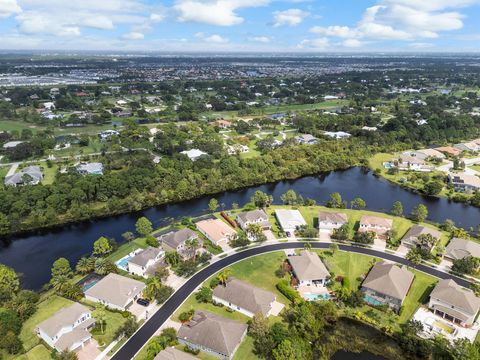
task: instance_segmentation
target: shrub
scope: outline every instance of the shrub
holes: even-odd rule
[[[276,284],[277,289],[288,299],[293,303],[297,303],[301,302],[301,298],[297,292],[289,285],[288,281],[284,280],[282,280]]]
[[[187,345],[185,345],[184,350],[185,352],[190,353],[194,355],[198,355],[200,352],[200,350],[199,349],[195,349],[190,347]]]

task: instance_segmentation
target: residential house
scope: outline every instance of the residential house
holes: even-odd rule
[[[37,335],[51,347],[60,352],[65,350],[72,351],[79,350],[89,343],[92,337],[89,331],[94,325],[95,321],[92,317],[90,310],[86,307],[78,303],[73,304],[58,311],[52,316],[39,324],[36,329]]]
[[[449,182],[454,186],[455,191],[460,192],[470,193],[475,192],[480,190],[480,177],[474,175],[470,175],[465,173],[449,173],[448,178]]]
[[[335,229],[337,229],[344,225],[348,223],[348,219],[345,213],[336,212],[320,211],[318,218],[318,224],[320,232],[331,232]]]
[[[23,143],[25,142],[23,141],[9,141],[2,145],[3,149],[7,149],[14,148]]]
[[[223,360],[232,359],[239,346],[246,335],[248,326],[235,320],[227,319],[206,311],[195,311],[192,320],[183,324],[178,331],[177,336],[179,342],[192,348],[200,350]]]
[[[340,131],[334,132],[330,132],[326,131],[328,132],[324,132],[324,135],[335,139],[341,139],[350,138],[351,136],[351,134],[346,132]]]
[[[4,180],[4,184],[8,186],[34,185],[38,184],[43,178],[43,174],[41,168],[38,166],[29,166],[12,175],[6,176]]]
[[[183,154],[187,156],[191,161],[195,161],[202,157],[203,156],[207,156],[208,154],[198,149],[193,149],[186,151],[182,151],[181,154]]]
[[[275,209],[275,215],[280,226],[285,233],[287,237],[291,237],[295,236],[295,232],[298,228],[302,226],[306,226],[307,224],[300,212],[298,210],[284,209]]]
[[[434,168],[428,167],[426,165],[425,160],[418,157],[411,153],[403,153],[405,154],[401,154],[397,161],[399,170],[414,171],[430,171]]]
[[[456,324],[466,327],[471,327],[474,323],[480,308],[480,299],[476,296],[472,290],[464,288],[459,285],[454,281],[450,279],[444,279],[439,281],[431,293],[428,306],[431,311],[445,319]]]
[[[211,219],[202,220],[196,223],[195,224],[198,230],[208,239],[215,245],[226,245],[235,238],[236,234],[235,230],[233,229],[220,219],[214,218],[209,218]]]
[[[320,141],[312,135],[310,134],[303,134],[305,135],[300,135],[296,137],[295,138],[296,141],[301,144],[306,144],[311,145],[316,144]]]
[[[363,215],[361,219],[360,218],[360,223],[358,231],[361,232],[371,232],[375,233],[377,238],[384,240],[386,239],[389,231],[392,230],[393,224],[393,220],[391,219],[368,215]]]
[[[448,244],[445,250],[444,259],[454,262],[453,261],[462,259],[466,257],[476,257],[480,258],[480,244],[476,242],[460,238],[453,238]]]
[[[203,244],[197,233],[190,229],[186,228],[181,230],[171,231],[161,235],[157,238],[165,251],[176,251],[182,258],[187,259],[193,255],[187,245],[186,245],[189,240],[197,239],[199,242],[199,246],[202,246]]]
[[[79,174],[84,175],[103,175],[103,164],[98,162],[94,162],[92,163],[81,163],[76,166],[76,169]]]
[[[103,141],[109,140],[111,137],[118,136],[120,133],[118,131],[114,130],[105,130],[99,134],[100,139]]]
[[[232,277],[231,277],[225,285],[221,284],[214,288],[212,298],[215,303],[220,303],[245,315],[251,317],[259,313],[266,317],[270,315],[273,305],[276,300],[276,295],[273,293],[256,287],[250,284]]]
[[[462,151],[453,147],[447,146],[445,147],[438,147],[434,149],[449,156],[456,156],[460,155]]]
[[[468,142],[457,144],[454,145],[455,148],[460,150],[463,151],[475,152],[480,151],[480,145],[479,145],[474,141],[470,142]]]
[[[254,210],[246,212],[240,213],[237,217],[237,222],[242,229],[246,230],[250,224],[259,224],[264,230],[268,230],[272,227],[269,221],[268,216],[263,210]]]
[[[87,300],[100,303],[110,308],[120,310],[126,310],[139,298],[140,298],[145,287],[145,283],[126,277],[114,273],[110,273],[99,281],[94,285],[85,291],[85,297]]]
[[[408,293],[415,275],[404,266],[400,266],[382,261],[374,265],[363,282],[361,289],[364,293],[364,300],[371,305],[379,306],[380,305],[387,305],[394,310],[398,311],[402,305]]]
[[[288,257],[288,261],[292,269],[292,273],[296,280],[298,286],[307,286],[318,285],[325,286],[330,276],[330,273],[316,253],[309,251],[302,251],[300,255],[290,256]]]
[[[160,248],[149,247],[137,253],[133,258],[132,256],[127,263],[128,272],[134,275],[145,277],[149,274],[149,270],[155,267],[160,261],[164,256],[165,252]]]
[[[232,126],[233,125],[232,122],[224,120],[219,120],[211,122],[210,121],[209,125],[217,127],[224,129],[226,129]]]
[[[417,157],[422,157],[422,155],[424,159],[431,158],[445,159],[445,155],[441,152],[437,150],[433,149],[423,149],[416,151]]]
[[[155,356],[154,360],[198,360],[198,358],[183,351],[179,350],[174,347],[169,347],[161,351]]]
[[[439,231],[432,228],[416,224],[411,227],[403,237],[401,241],[402,245],[408,248],[415,248],[419,246],[418,239],[421,235],[431,235],[437,242],[443,234]],[[424,249],[430,252],[435,244],[424,244]]]

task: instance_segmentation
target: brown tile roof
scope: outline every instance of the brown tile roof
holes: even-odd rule
[[[367,215],[363,215],[360,221],[360,225],[365,225],[374,227],[391,228],[392,228],[393,224],[393,220],[391,219],[375,216]]]
[[[460,238],[453,238],[448,244],[445,250],[445,256],[452,259],[457,260],[462,259],[465,257],[471,256],[476,257],[480,257],[480,244],[473,241],[468,240]]]
[[[236,305],[254,314],[261,313],[265,316],[271,309],[271,304],[275,301],[276,297],[273,293],[259,288],[235,278],[230,278],[226,285],[227,286],[219,285],[213,290],[213,295],[234,305]]]
[[[148,247],[140,252],[128,261],[130,262],[128,263],[132,263],[139,266],[146,266],[149,261],[154,259],[160,254],[162,250],[158,248]]]
[[[319,222],[323,222],[338,223],[344,224],[348,222],[348,219],[346,214],[344,213],[334,212],[320,211],[319,214]]]
[[[181,244],[190,239],[197,238],[198,238],[198,234],[194,231],[190,229],[187,228],[176,231],[173,231],[163,235],[159,237],[159,240],[163,243],[164,243],[168,246],[173,249],[175,249]]]
[[[302,251],[300,255],[296,256],[291,256],[287,258],[294,271],[298,279],[303,281],[323,279],[331,275],[330,273],[316,253],[308,251]]]
[[[215,242],[217,242],[225,238],[233,235],[237,232],[220,219],[206,219],[208,220],[203,220],[196,223],[197,228],[206,234],[209,238]]]
[[[163,350],[159,353],[157,355],[154,359],[155,360],[197,360],[198,358],[177,349],[173,347],[170,347]]]

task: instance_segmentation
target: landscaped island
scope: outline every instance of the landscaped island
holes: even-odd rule
[[[164,228],[154,230],[150,221],[144,217],[138,220],[135,231],[125,233],[126,243],[120,246],[103,236],[95,242],[91,256],[82,258],[73,268],[66,259],[60,258],[53,264],[51,281],[40,294],[20,289],[17,275],[3,264],[0,269],[1,310],[6,329],[0,345],[4,359],[42,359],[93,358],[103,352],[112,355],[135,331],[157,311],[162,311],[162,304],[197,271],[231,255],[268,244],[297,244],[292,247],[243,260],[206,279],[197,291],[189,296],[135,358],[141,360],[160,358],[179,351],[204,359],[216,358],[253,359],[327,359],[340,349],[357,352],[365,350],[392,359],[435,359],[439,356],[459,360],[467,352],[471,360],[479,358],[476,319],[480,306],[477,281],[480,253],[480,244],[472,235],[448,222],[439,227],[425,222],[429,211],[420,205],[408,217],[404,216],[401,203],[393,203],[390,215],[363,210],[365,202],[359,197],[347,205],[338,193],[332,194],[326,207],[311,204],[289,191],[282,196],[284,206],[272,206],[269,195],[257,191],[245,208],[216,212],[219,203],[213,198],[210,203],[211,214],[194,220],[188,218]],[[399,259],[408,258],[410,267],[381,259],[393,254]],[[350,251],[355,246],[376,251],[374,257]],[[421,263],[432,268],[432,275],[417,271],[414,265]],[[444,272],[444,281],[432,276],[434,267]],[[323,249],[314,249],[323,243]]]

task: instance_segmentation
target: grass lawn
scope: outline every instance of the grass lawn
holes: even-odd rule
[[[373,262],[376,258],[364,255],[347,252],[338,251],[332,256],[329,251],[316,251],[324,257],[324,262],[328,269],[336,275],[340,275],[349,279],[350,285],[350,290],[357,290],[361,283],[362,279],[367,273],[373,264]]]
[[[258,356],[253,353],[253,338],[247,335],[242,342],[239,347],[233,358],[233,360],[256,360],[260,359]]]
[[[146,241],[145,243],[145,238],[138,238],[134,240],[133,241],[122,244],[114,253],[110,254],[107,258],[112,261],[114,262],[120,259],[128,254],[133,251],[140,248],[146,248],[147,246]]]
[[[59,168],[58,164],[53,163],[51,167],[49,167],[44,164],[42,167],[44,175],[42,182],[43,185],[49,185],[53,183],[57,174],[59,170]]]
[[[402,313],[399,318],[399,323],[404,323],[408,321],[413,315],[420,305],[427,303],[429,295],[434,286],[437,281],[437,279],[433,277],[417,271],[413,270],[415,277],[414,281],[406,298],[403,305],[403,309]]]
[[[51,359],[51,351],[41,344],[37,346],[32,349],[27,353],[24,355],[26,359],[31,360],[46,360]]]
[[[480,165],[476,164],[478,165],[473,165],[469,167],[472,169],[480,172]]]
[[[123,317],[120,313],[105,311],[106,315],[106,318],[103,329],[105,331],[102,333],[100,326],[96,325],[94,329],[92,329],[91,333],[93,337],[98,343],[100,347],[110,344],[114,339],[114,335],[118,328],[122,326],[127,319]]]
[[[10,132],[13,131],[17,131],[21,132],[23,129],[28,128],[34,133],[40,130],[44,130],[45,128],[46,127],[39,126],[31,123],[27,123],[20,121],[13,121],[4,120],[0,121],[0,131],[6,131]]]
[[[40,340],[35,333],[35,329],[38,324],[50,317],[59,310],[72,304],[73,302],[62,297],[51,294],[47,294],[43,300],[39,303],[37,312],[30,318],[25,322],[23,326],[20,334],[20,338],[24,345],[25,350],[31,350],[35,345],[39,344]]]

